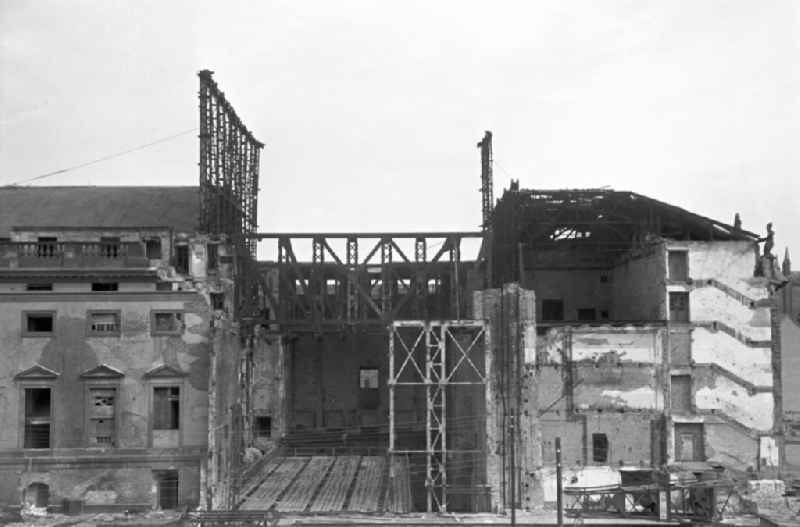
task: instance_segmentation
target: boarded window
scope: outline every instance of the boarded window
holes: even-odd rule
[[[119,287],[119,284],[115,282],[109,282],[105,283],[91,283],[91,290],[95,292],[99,292],[118,291]]]
[[[379,405],[379,372],[377,368],[368,367],[360,368],[359,375],[359,406],[364,409],[376,409]]]
[[[563,301],[559,299],[542,299],[542,321],[564,321],[564,308]]]
[[[175,267],[177,272],[183,274],[189,274],[189,249],[188,245],[179,245],[175,247]]]
[[[89,417],[88,428],[89,426],[88,434],[89,444],[93,446],[116,446],[116,440],[115,417],[116,388],[95,388],[89,390],[89,404],[88,413]]]
[[[689,313],[689,292],[669,292],[669,301],[670,321],[675,322],[689,322],[690,318]]]
[[[592,436],[592,458],[595,463],[606,463],[608,459],[609,443],[606,434],[600,433],[594,433]]]
[[[153,396],[153,429],[158,430],[177,430],[180,426],[180,389],[177,387],[154,387]]]
[[[152,334],[165,334],[169,335],[174,334],[179,334],[182,330],[182,312],[166,311],[153,312],[153,325]]]
[[[703,424],[699,423],[676,423],[674,428],[676,461],[705,461],[703,438]]]
[[[254,422],[254,433],[255,437],[260,438],[267,438],[271,437],[271,416],[256,416]]]
[[[690,331],[686,330],[682,331],[671,331],[669,336],[670,352],[670,360],[673,366],[688,366],[691,362],[691,342],[692,340]]]
[[[207,270],[212,271],[218,269],[218,244],[207,244]]]
[[[160,238],[150,238],[145,241],[146,257],[149,259],[160,259],[162,256],[161,242]]]
[[[688,280],[688,251],[668,251],[668,264],[669,280],[676,281],[684,282]]]
[[[160,509],[167,510],[178,508],[179,484],[179,478],[178,471],[173,470],[157,471],[155,475],[158,496],[158,505]]]
[[[577,310],[577,317],[579,321],[596,321],[596,310],[593,308],[581,308]]]
[[[54,328],[54,313],[27,313],[25,316],[25,329],[27,333],[41,334],[45,333],[46,334],[52,333]]]
[[[673,375],[671,378],[671,404],[673,413],[682,414],[687,414],[691,412],[692,404],[692,388],[691,377],[688,375]]]
[[[97,334],[118,334],[120,330],[120,315],[116,312],[94,312],[89,314],[90,320],[90,332]]]
[[[51,402],[51,392],[50,388],[29,388],[25,390],[25,418],[24,441],[24,448],[50,448]]]

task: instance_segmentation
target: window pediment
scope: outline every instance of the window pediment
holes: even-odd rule
[[[147,379],[160,378],[172,378],[185,377],[187,373],[173,366],[164,364],[156,367],[146,372],[143,377]]]
[[[101,364],[80,374],[80,378],[85,379],[116,379],[124,377],[124,373],[112,367],[105,364]]]
[[[19,381],[20,380],[53,380],[59,377],[61,374],[38,364],[35,365],[15,375],[14,379]]]

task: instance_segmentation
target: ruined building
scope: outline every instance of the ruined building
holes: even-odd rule
[[[200,73],[200,181],[196,188],[0,188],[0,413],[0,502],[77,500],[89,506],[234,509],[309,513],[446,511],[477,512],[536,508],[556,502],[556,441],[560,440],[565,488],[674,483],[688,474],[697,479],[780,477],[800,467],[797,407],[789,373],[797,357],[798,278],[785,266],[781,274],[770,251],[773,239],[631,192],[606,189],[556,190],[521,189],[515,181],[496,202],[491,191],[491,133],[481,140],[483,219],[480,231],[273,233],[257,229],[258,144],[205,71]],[[715,506],[714,487],[675,487],[665,493],[673,514],[694,517]],[[659,491],[640,491],[631,506],[644,515],[664,512]],[[257,243],[269,259],[255,261]]]

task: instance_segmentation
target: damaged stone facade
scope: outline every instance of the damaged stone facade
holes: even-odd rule
[[[156,192],[176,203],[189,204],[184,211],[188,218],[175,225],[147,227],[165,219],[153,201],[139,201],[119,189],[94,187],[86,192],[118,202],[116,216],[90,218],[67,200],[58,206],[62,219],[60,227],[38,226],[28,217],[23,225],[6,216],[0,230],[0,377],[0,502],[61,507],[65,500],[80,502],[85,509],[126,510],[205,506],[226,500],[225,484],[239,455],[231,447],[231,401],[238,401],[240,337],[231,317],[234,307],[234,272],[231,246],[224,237],[201,234],[189,229],[196,215],[197,188],[167,188]],[[42,197],[70,191],[66,186],[62,190],[40,189]],[[4,189],[6,203],[15,203],[14,189]]]

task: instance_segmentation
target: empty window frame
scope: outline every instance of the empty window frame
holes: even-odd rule
[[[189,245],[179,245],[175,247],[175,268],[178,273],[185,274],[189,274]]]
[[[88,333],[91,335],[99,335],[103,336],[120,334],[121,318],[119,311],[91,311],[87,313],[88,323]]]
[[[36,311],[34,312],[24,312],[22,323],[23,336],[52,336],[55,326],[55,312],[49,311]]]
[[[690,322],[689,305],[689,292],[669,292],[669,318],[671,322]]]
[[[213,310],[225,310],[225,298],[224,293],[210,293],[210,298],[211,306]]]
[[[577,311],[577,319],[580,321],[594,321],[597,319],[596,310],[595,308],[579,308]]]
[[[176,430],[180,428],[180,388],[175,386],[169,386],[165,387],[159,386],[153,388],[153,424],[152,428],[155,430]]]
[[[38,388],[27,388],[24,390],[25,404],[23,448],[51,448],[51,426],[52,416],[51,389],[48,387]]]
[[[90,446],[98,446],[111,447],[116,446],[116,410],[117,392],[116,388],[105,388],[90,388],[88,400],[89,408],[87,409],[88,421],[88,442]]]
[[[145,244],[146,256],[149,259],[161,259],[162,257],[161,239],[156,237],[145,240]]]
[[[219,252],[218,250],[219,244],[207,244],[207,271],[214,271],[218,269],[218,256]]]
[[[167,510],[176,509],[179,504],[179,473],[175,470],[156,471],[154,475],[156,482],[158,507],[163,510]]]
[[[542,299],[542,321],[564,321],[564,307],[563,300],[559,299]]]
[[[257,438],[271,438],[271,416],[259,415],[261,416],[255,416],[253,425],[254,435]]]
[[[673,281],[684,282],[688,281],[688,251],[684,250],[670,250],[668,253],[668,278]]]
[[[30,283],[26,285],[26,291],[53,291],[53,283]]]
[[[362,367],[359,371],[359,406],[364,409],[377,409],[379,405],[379,369],[372,367]]]
[[[97,282],[91,284],[91,291],[96,292],[101,292],[118,291],[119,287],[119,284],[115,282]]]
[[[603,433],[592,433],[592,458],[594,463],[608,463],[609,445],[607,435]]]
[[[182,333],[183,325],[183,314],[179,311],[153,311],[151,322],[152,326],[151,331],[152,335],[178,335]]]
[[[705,461],[704,446],[704,425],[701,423],[676,423],[674,426],[675,448],[675,456],[677,461]]]

